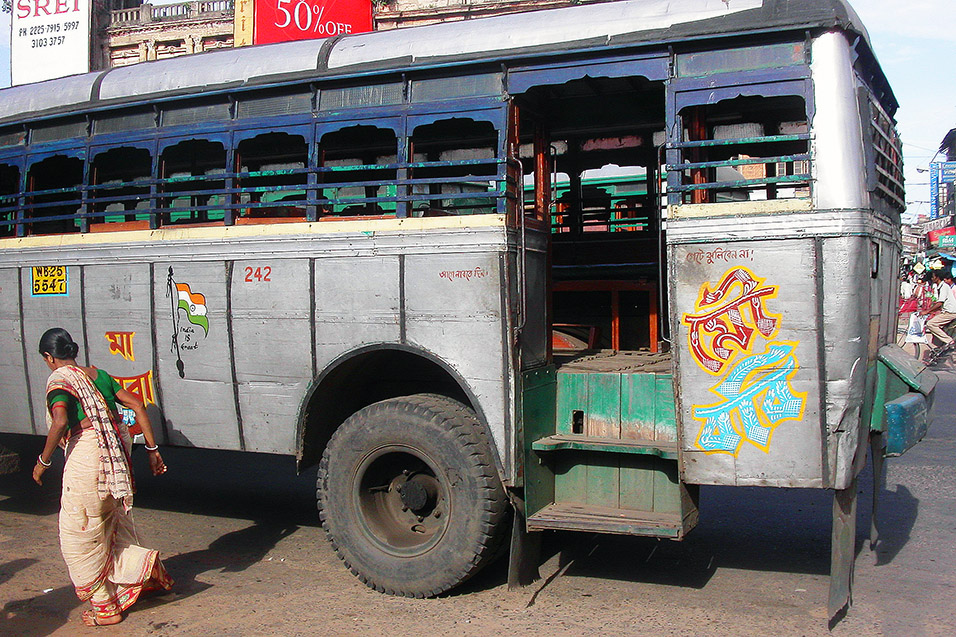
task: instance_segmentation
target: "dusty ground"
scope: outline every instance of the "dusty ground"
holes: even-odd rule
[[[56,521],[60,459],[42,488],[32,484],[25,472],[0,479],[0,635],[381,635],[579,635],[826,635],[825,605],[829,556],[830,496],[827,492],[704,488],[700,526],[682,543],[591,535],[547,535],[541,582],[513,593],[506,590],[504,564],[495,564],[453,595],[426,601],[390,597],[368,590],[345,570],[324,539],[314,511],[311,475],[295,478],[290,458],[204,451],[170,450],[165,454],[170,473],[158,479],[147,476],[141,452],[137,454],[139,485],[135,514],[143,543],[160,549],[177,584],[173,593],[140,601],[117,628],[86,629],[79,624],[80,610],[58,550]],[[938,393],[937,422],[926,441],[890,465],[884,501],[886,515],[885,544],[875,556],[862,546],[869,520],[861,500],[860,553],[856,572],[855,605],[832,635],[956,635],[956,414],[956,374],[946,373]],[[37,453],[38,439],[0,437],[0,443]],[[870,482],[863,480],[863,498],[870,498]]]

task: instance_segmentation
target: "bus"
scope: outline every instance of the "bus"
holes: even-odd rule
[[[519,584],[534,576],[536,543],[547,529],[682,539],[696,526],[701,485],[829,489],[835,494],[830,609],[835,616],[850,600],[858,477],[869,454],[879,478],[885,457],[898,455],[924,436],[936,377],[895,346],[900,220],[904,199],[895,99],[853,8],[841,0],[624,0],[381,32],[224,50],[73,76],[0,90],[0,432],[44,435],[44,366],[35,344],[49,326],[69,328],[84,353],[148,403],[164,445],[295,455],[300,471],[316,466],[320,522],[342,560],[367,586],[391,594],[424,598],[450,590],[510,549],[509,582]]]

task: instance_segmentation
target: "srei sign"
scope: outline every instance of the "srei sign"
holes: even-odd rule
[[[256,0],[254,11],[254,43],[259,44],[297,40],[314,39],[372,31],[372,6],[370,0]]]
[[[90,11],[91,0],[14,0],[12,12],[11,55],[11,80],[13,85],[35,82],[89,71]]]

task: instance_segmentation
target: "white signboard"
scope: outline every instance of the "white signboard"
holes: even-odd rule
[[[90,49],[90,0],[13,0],[11,46],[11,79],[13,85],[35,82],[89,71]]]

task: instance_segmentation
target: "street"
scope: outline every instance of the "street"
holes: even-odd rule
[[[141,448],[134,454],[138,491],[134,513],[143,545],[159,549],[176,585],[172,593],[141,599],[118,627],[90,629],[79,623],[81,609],[57,546],[57,514],[62,456],[58,455],[41,488],[24,472],[0,477],[0,621],[1,635],[229,635],[486,634],[717,635],[827,635],[826,604],[829,564],[830,492],[743,488],[702,488],[700,526],[683,542],[581,534],[550,534],[545,537],[541,580],[523,589],[508,592],[503,559],[451,594],[437,599],[419,600],[390,597],[369,590],[345,569],[323,536],[314,507],[314,470],[296,477],[293,458],[217,451],[163,449],[169,472],[158,479],[149,475]],[[927,438],[901,458],[888,461],[882,545],[875,555],[868,549],[870,469],[862,475],[854,604],[846,618],[833,629],[832,635],[956,635],[956,413],[956,372],[940,373],[934,423]],[[40,439],[2,435],[0,444],[21,451],[27,468],[40,446]]]

